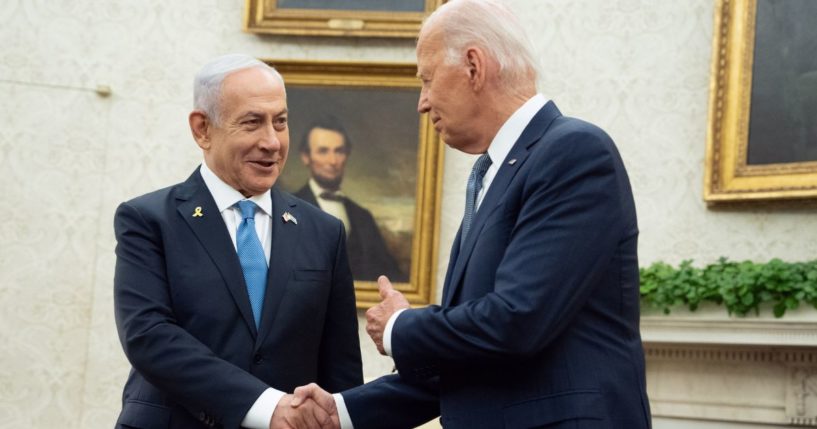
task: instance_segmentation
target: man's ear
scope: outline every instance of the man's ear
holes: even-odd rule
[[[190,113],[188,120],[192,135],[201,149],[208,150],[211,144],[210,131],[211,124],[209,119],[203,111],[195,110]]]
[[[475,91],[479,91],[485,84],[487,62],[487,58],[484,51],[480,48],[475,46],[467,48],[465,56],[467,70],[468,70],[469,81],[472,87]]]
[[[308,166],[310,162],[310,158],[309,154],[308,154],[301,152],[300,153],[302,163],[306,166]]]

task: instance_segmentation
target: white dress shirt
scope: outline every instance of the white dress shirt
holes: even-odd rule
[[[482,180],[483,186],[478,195],[475,210],[478,210],[498,171],[516,142],[536,114],[549,101],[541,94],[536,94],[528,100],[507,119],[491,142],[487,151],[492,162]],[[390,318],[384,330],[383,339],[383,345],[386,352],[389,356],[393,356],[391,344],[392,331],[396,320],[401,313],[407,309],[396,311]],[[354,429],[341,395],[335,394],[336,405],[341,416],[341,429]],[[344,414],[347,420],[343,419]]]
[[[323,198],[322,195],[326,192],[334,193],[340,196],[343,196],[342,190],[333,192],[323,188],[311,177],[308,182],[310,189],[315,197],[321,210],[339,219],[343,223],[348,237],[351,231],[351,226],[346,208],[342,201]]]
[[[200,171],[205,184],[213,197],[232,240],[234,247],[237,247],[236,235],[238,227],[243,219],[240,208],[235,204],[246,199],[254,202],[260,209],[255,212],[255,222],[256,230],[263,247],[268,267],[271,250],[271,229],[272,207],[271,194],[269,190],[262,194],[246,198],[240,193],[222,180],[203,162]],[[250,409],[241,423],[242,427],[253,429],[267,429],[277,404],[286,393],[272,388],[268,388],[259,397]]]

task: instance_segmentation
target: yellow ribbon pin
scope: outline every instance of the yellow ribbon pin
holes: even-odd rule
[[[195,207],[194,212],[192,215],[192,217],[203,217],[202,209],[199,205],[198,207]]]

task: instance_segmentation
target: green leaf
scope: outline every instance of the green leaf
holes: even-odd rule
[[[647,305],[662,309],[667,315],[673,307],[684,306],[694,311],[704,302],[723,304],[727,312],[745,316],[750,310],[758,314],[761,304],[768,303],[773,305],[775,317],[782,317],[787,309],[795,309],[803,302],[817,309],[817,261],[799,262],[786,262],[776,258],[766,263],[757,263],[749,261],[735,262],[721,256],[717,262],[701,268],[694,267],[692,260],[684,260],[675,268],[663,262],[656,262],[648,267],[639,269],[641,278],[640,291],[642,299]]]

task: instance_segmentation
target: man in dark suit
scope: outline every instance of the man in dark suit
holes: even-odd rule
[[[643,352],[639,330],[639,282],[636,215],[629,181],[619,153],[610,137],[593,124],[563,116],[554,103],[536,92],[536,66],[522,27],[510,11],[495,0],[453,0],[440,7],[422,26],[417,45],[418,77],[423,81],[418,110],[427,114],[447,145],[467,153],[480,155],[469,178],[464,220],[453,244],[441,304],[413,310],[384,276],[379,279],[382,302],[367,312],[367,330],[380,350],[393,357],[398,373],[336,395],[342,422],[357,429],[413,427],[440,414],[445,429],[502,428],[642,429],[651,427]],[[314,387],[300,393],[324,396]]]
[[[195,109],[188,117],[192,133],[204,156],[204,162],[185,182],[138,197],[119,206],[114,222],[117,241],[114,292],[116,324],[123,349],[133,367],[123,392],[123,406],[117,428],[267,428],[330,425],[334,402],[300,404],[299,413],[290,405],[295,387],[314,382],[333,392],[361,385],[362,377],[353,282],[348,263],[342,224],[336,219],[273,187],[286,161],[289,142],[286,96],[282,77],[268,65],[244,55],[227,55],[210,62],[196,76],[194,89]]]
[[[340,121],[333,117],[320,117],[308,127],[300,146],[301,160],[310,172],[310,180],[294,195],[316,206],[338,218],[344,223],[348,237],[348,251],[352,273],[356,280],[376,281],[379,275],[385,275],[395,282],[408,282],[408,276],[402,272],[383,239],[378,225],[370,212],[347,197],[340,188],[344,176],[346,163],[352,148],[351,141]]]

